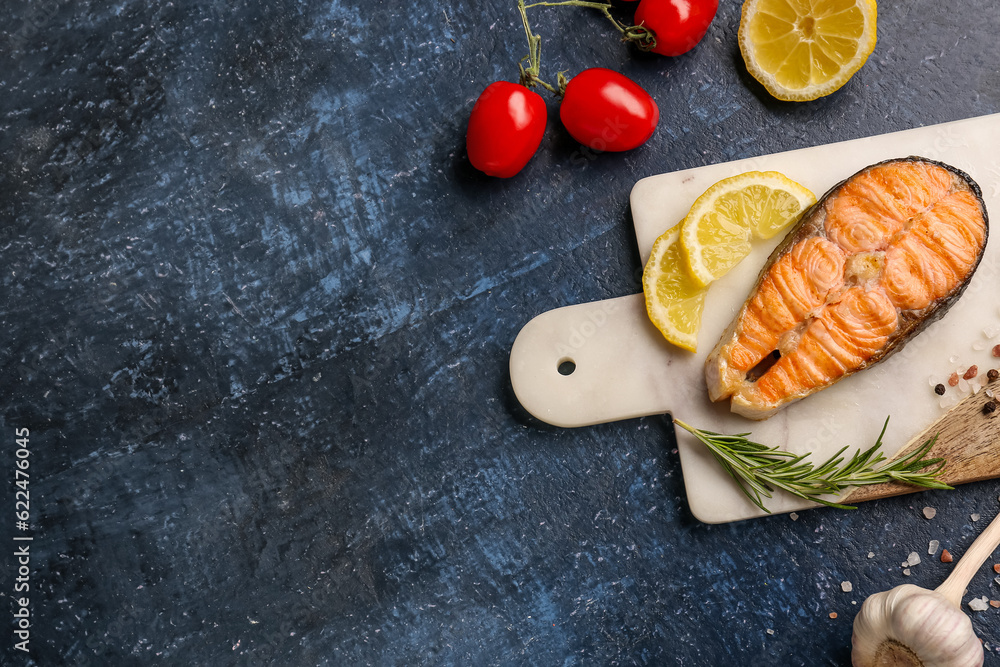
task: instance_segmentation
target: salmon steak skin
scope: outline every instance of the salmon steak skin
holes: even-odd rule
[[[730,410],[753,420],[766,419],[784,407],[886,359],[929,324],[943,316],[966,289],[983,256],[988,236],[988,218],[980,187],[964,172],[943,163],[920,157],[906,157],[872,164],[835,186],[806,211],[767,260],[749,296],[706,360],[705,376],[711,401],[730,400]]]

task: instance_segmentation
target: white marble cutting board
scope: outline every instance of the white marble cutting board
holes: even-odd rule
[[[1000,341],[1000,243],[992,233],[982,263],[965,294],[943,318],[926,329],[888,360],[795,404],[765,422],[754,422],[730,413],[727,405],[708,401],[703,373],[704,359],[747,296],[762,265],[780,238],[756,245],[752,254],[708,291],[697,353],[688,353],[667,343],[647,319],[642,294],[566,307],[541,314],[526,324],[512,346],[510,364],[512,385],[521,404],[535,417],[557,426],[576,427],[666,412],[696,427],[727,433],[752,431],[755,440],[799,453],[812,452],[815,460],[824,459],[846,444],[854,448],[873,444],[887,416],[891,416],[884,442],[886,454],[893,454],[947,411],[930,386],[930,380],[945,381],[954,370],[976,363],[982,370],[1000,365],[989,350]],[[720,179],[750,170],[777,170],[809,188],[819,197],[840,181],[868,165],[886,159],[916,155],[943,161],[968,173],[981,186],[989,213],[1000,217],[1000,115],[994,115],[653,176],[639,181],[631,192],[631,205],[639,251],[645,263],[655,238],[682,219],[697,196]],[[690,509],[697,518],[708,523],[730,522],[764,514],[748,500],[702,445],[678,428],[679,451]],[[767,504],[774,513],[805,509],[814,505],[785,494],[776,494]],[[576,366],[567,376],[558,369],[568,360]]]

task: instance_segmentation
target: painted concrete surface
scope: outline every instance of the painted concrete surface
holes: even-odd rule
[[[640,267],[627,204],[632,183],[651,174],[1000,111],[1000,18],[986,0],[947,7],[924,0],[879,3],[879,48],[851,83],[830,98],[795,106],[775,102],[745,73],[736,44],[739,5],[725,2],[703,43],[675,60],[640,54],[620,43],[604,19],[581,9],[532,10],[543,39],[543,76],[594,66],[617,68],[648,89],[662,108],[661,124],[647,145],[625,154],[596,154],[577,145],[559,125],[555,98],[543,147],[522,174],[505,182],[481,176],[464,157],[464,131],[472,103],[489,81],[514,79],[526,48],[514,2],[290,1],[6,2],[0,9],[0,320],[5,335],[0,380],[0,437],[4,476],[0,593],[10,611],[0,643],[4,664],[445,665],[841,665],[848,662],[852,618],[867,595],[905,582],[934,588],[950,569],[929,555],[906,576],[900,563],[935,540],[959,555],[997,510],[1000,484],[992,482],[865,504],[853,513],[822,509],[718,527],[692,518],[667,416],[568,431],[540,425],[518,406],[506,375],[509,348],[522,324],[548,309],[637,292]],[[972,613],[992,664],[1000,643],[1000,611]],[[29,652],[16,649],[21,596],[30,612]],[[988,567],[970,585],[970,594],[1000,598]],[[27,591],[18,592],[18,548],[31,547]],[[17,527],[16,491],[30,490],[28,526]],[[29,484],[16,487],[18,451],[27,449]]]

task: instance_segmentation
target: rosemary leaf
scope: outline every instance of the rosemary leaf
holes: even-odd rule
[[[946,463],[943,458],[924,458],[936,442],[936,435],[905,457],[885,463],[886,458],[881,451],[883,437],[889,421],[888,416],[875,443],[870,449],[856,451],[845,463],[845,446],[817,467],[805,460],[810,454],[798,455],[749,440],[750,433],[729,435],[698,429],[674,418],[673,422],[693,435],[706,446],[747,497],[765,512],[770,513],[764,503],[777,488],[801,498],[834,508],[851,509],[855,507],[829,501],[821,497],[839,493],[849,488],[894,481],[927,488],[947,490],[953,488],[938,479]]]

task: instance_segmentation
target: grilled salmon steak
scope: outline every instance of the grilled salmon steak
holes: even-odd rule
[[[730,399],[732,411],[752,419],[765,419],[787,405],[883,360],[948,310],[966,288],[982,257],[988,236],[987,214],[979,186],[966,174],[950,166],[923,158],[913,157],[882,162],[866,168],[834,187],[810,208],[771,255],[746,302],[706,360],[705,376],[712,401]]]

